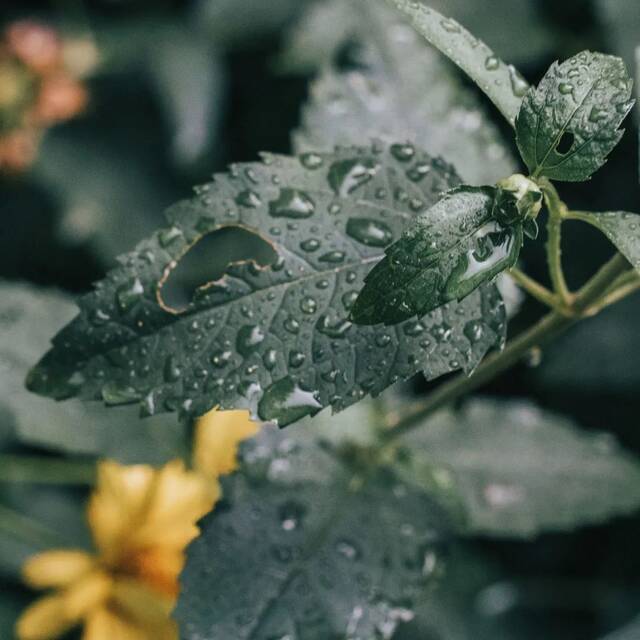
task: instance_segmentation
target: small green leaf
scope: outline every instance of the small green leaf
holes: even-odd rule
[[[352,317],[358,324],[396,324],[415,316],[419,317],[453,300],[462,300],[481,285],[516,263],[523,241],[521,224],[516,219],[513,224],[501,223],[495,213],[501,209],[499,194],[507,193],[492,187],[471,187],[463,186],[450,191],[437,204],[418,216],[399,241],[386,250],[386,256],[366,277],[364,287],[351,311]]]
[[[631,264],[640,273],[640,215],[635,213],[620,211],[600,212],[571,212],[570,218],[581,220],[599,229]]]
[[[283,426],[330,405],[337,411],[422,369],[431,378],[461,368],[472,369],[489,350],[504,340],[504,307],[494,285],[486,286],[461,303],[452,305],[394,331],[353,326],[347,317],[366,274],[383,254],[383,246],[399,236],[417,213],[429,207],[458,180],[453,168],[407,144],[374,144],[370,147],[342,148],[330,153],[307,152],[299,157],[264,155],[264,162],[234,166],[232,171],[197,189],[200,195],[169,210],[169,226],[144,241],[80,303],[81,314],[54,339],[54,347],[28,377],[30,389],[59,399],[74,396],[103,399],[109,405],[140,402],[146,414],[180,410],[184,416],[201,415],[214,406],[249,409]],[[178,264],[201,238],[229,228],[242,229],[270,249],[272,263],[261,267],[251,260],[232,263],[223,277],[200,287],[187,308],[173,308],[163,298],[164,286]],[[418,184],[408,176],[418,165],[431,168]],[[464,329],[471,324],[479,327],[480,338]]]
[[[516,122],[517,141],[520,152],[532,175],[563,181],[585,181],[606,162],[606,157],[618,143],[624,133],[618,128],[634,104],[631,98],[632,84],[623,61],[617,57],[585,51],[561,64],[555,62],[537,87],[530,89],[524,100]]]
[[[75,308],[71,298],[55,291],[40,289],[23,284],[8,283],[0,280],[0,405],[0,422],[9,439],[22,444],[79,455],[109,457],[124,463],[141,463],[160,464],[184,453],[187,442],[185,428],[174,419],[164,416],[142,421],[132,407],[123,407],[109,411],[97,403],[84,403],[76,399],[65,403],[54,403],[29,393],[24,387],[24,379],[30,367],[48,346],[51,335],[73,317]]]
[[[407,23],[404,16],[384,4],[359,0],[338,0],[334,3],[313,5],[314,22],[320,22],[335,37],[342,33],[342,46],[352,45],[362,61],[355,68],[341,69],[324,65],[319,77],[312,85],[309,100],[303,109],[301,127],[293,136],[294,147],[299,151],[331,149],[336,145],[357,144],[377,137],[391,142],[409,140],[452,163],[467,184],[492,184],[515,171],[516,162],[478,96],[464,85],[453,67]],[[428,167],[419,168],[411,174],[414,181],[421,181]]]
[[[299,636],[297,631],[303,628],[305,640],[327,640],[331,638],[391,638],[398,626],[414,618],[413,608],[437,573],[433,571],[441,556],[441,546],[448,523],[431,499],[419,490],[409,489],[387,468],[359,469],[337,452],[320,445],[316,436],[300,429],[292,435],[267,427],[258,438],[244,446],[244,469],[224,483],[225,501],[201,522],[202,535],[188,547],[186,566],[181,577],[181,592],[175,614],[184,640],[227,638],[237,640],[266,640]]]
[[[407,454],[405,472],[399,472],[402,478],[438,495],[442,504],[458,515],[461,531],[476,534],[528,538],[544,532],[569,530],[633,512],[640,507],[640,465],[637,459],[621,450],[611,434],[583,432],[568,420],[523,402],[476,401],[468,403],[461,413],[442,412],[406,438]]]
[[[529,87],[527,83],[514,67],[501,61],[487,45],[476,38],[456,21],[443,15],[415,0],[388,0],[391,4],[410,17],[415,28],[434,46],[446,55],[470,77],[492,101],[510,123],[514,124],[523,99]]]

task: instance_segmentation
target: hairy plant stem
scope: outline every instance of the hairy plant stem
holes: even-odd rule
[[[532,348],[543,346],[585,316],[592,306],[598,303],[609,288],[612,282],[628,269],[628,262],[619,252],[607,263],[573,296],[569,308],[561,310],[553,310],[532,327],[512,340],[503,351],[494,353],[488,357],[471,376],[461,374],[438,387],[421,406],[401,416],[395,416],[388,420],[386,438],[394,439],[415,429],[429,416],[445,405],[482,386],[506,370],[518,363]]]
[[[547,179],[540,179],[539,183],[543,192],[548,211],[547,234],[547,257],[549,272],[555,295],[562,305],[569,306],[572,301],[572,295],[569,290],[565,279],[562,267],[561,226],[568,212],[567,208],[553,185]]]

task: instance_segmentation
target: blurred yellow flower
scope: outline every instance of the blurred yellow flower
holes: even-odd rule
[[[214,409],[201,417],[196,423],[194,438],[193,463],[194,468],[207,476],[215,478],[231,473],[237,469],[237,452],[240,442],[255,435],[259,428],[257,424],[250,419],[248,411],[220,411]]]
[[[95,555],[79,550],[56,550],[41,553],[28,560],[23,567],[24,580],[32,588],[57,590],[30,606],[18,621],[16,631],[19,640],[54,640],[79,624],[84,623],[83,640],[178,640],[177,628],[170,615],[178,593],[178,576],[184,563],[184,549],[198,534],[197,521],[211,509],[221,494],[217,476],[235,470],[238,443],[256,433],[258,427],[243,411],[221,412],[214,410],[197,421],[193,451],[194,471],[186,470],[183,461],[174,460],[158,470],[146,465],[124,466],[111,461],[99,462],[97,484],[88,506],[87,516],[96,549]]]

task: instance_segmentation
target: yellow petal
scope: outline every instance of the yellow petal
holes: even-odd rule
[[[136,544],[144,549],[154,544],[163,547],[182,548],[198,534],[198,530],[194,523],[211,510],[220,494],[219,484],[204,478],[201,474],[185,470],[183,461],[173,460],[158,471],[154,485],[153,495],[149,499],[147,511],[135,536]]]
[[[64,634],[79,622],[79,619],[70,619],[66,613],[64,595],[55,595],[43,598],[37,601],[25,610],[17,622],[15,631],[18,640],[55,640]]]
[[[138,526],[145,513],[156,473],[152,467],[145,465],[124,466],[111,461],[99,463],[97,488],[91,498],[88,509],[88,518],[95,544],[109,562],[114,561],[122,548],[123,542],[130,534],[131,530]]]
[[[55,550],[38,554],[27,560],[22,569],[23,578],[30,587],[41,589],[46,588],[65,587],[79,579],[93,568],[95,564],[94,558],[85,552],[78,550]]]
[[[142,629],[133,623],[127,620],[116,612],[106,607],[100,607],[90,614],[85,624],[84,632],[82,636],[82,640],[149,640],[147,633]]]
[[[93,571],[75,583],[64,592],[63,596],[66,616],[72,619],[83,618],[91,611],[105,602],[109,598],[113,586],[113,582],[112,578],[101,571]]]
[[[239,443],[255,435],[259,429],[258,425],[250,419],[248,411],[221,411],[214,409],[197,420],[194,437],[193,462],[194,468],[204,474],[215,478],[221,475],[229,474],[237,469],[237,452]]]

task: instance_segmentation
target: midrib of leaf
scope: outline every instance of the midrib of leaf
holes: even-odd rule
[[[489,98],[512,126],[515,126],[515,120],[526,92],[519,96],[512,90],[512,69],[498,58],[488,45],[474,36],[456,21],[449,19],[435,10],[414,0],[386,0],[394,7],[410,17],[416,30],[444,55],[469,76]],[[490,71],[476,68],[469,61],[457,56],[451,45],[454,36],[461,36],[474,41],[473,53],[470,60],[479,61],[483,68],[487,59],[494,58],[498,61],[498,68]],[[446,20],[459,26],[459,33],[447,33],[445,29],[433,26],[432,22],[442,25]],[[496,80],[500,80],[500,85],[496,84]]]
[[[568,152],[562,160],[556,165],[547,167],[543,166],[550,155],[556,148],[560,141],[576,114],[584,104],[593,91],[598,80],[596,79],[585,94],[583,98],[576,107],[560,130],[553,142],[549,147],[543,159],[539,162],[537,156],[539,129],[542,119],[541,114],[538,112],[538,122],[536,128],[536,133],[534,143],[535,147],[537,169],[533,172],[533,177],[540,177],[540,171],[554,169],[560,166],[566,161],[573,157],[585,146],[591,142],[593,138],[587,139],[579,148],[572,152]]]

